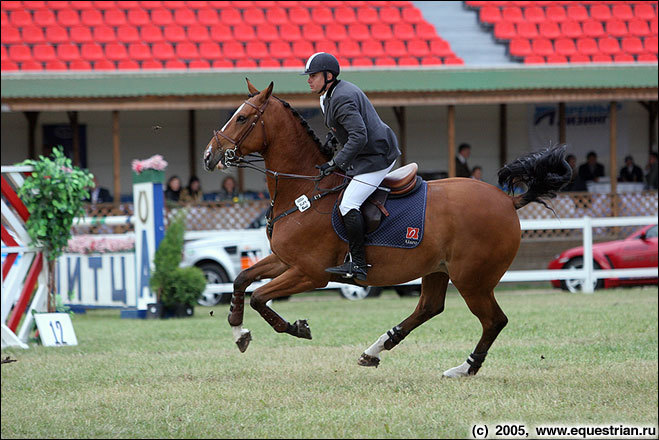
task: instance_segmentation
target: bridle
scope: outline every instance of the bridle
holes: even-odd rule
[[[214,136],[218,145],[220,145],[220,136],[228,141],[233,145],[233,149],[226,149],[224,159],[226,165],[235,165],[236,158],[238,160],[244,156],[240,149],[240,147],[256,126],[260,120],[263,131],[263,149],[267,149],[267,135],[265,125],[262,117],[267,107],[269,101],[268,99],[259,107],[246,100],[243,103],[252,107],[257,111],[254,116],[255,118],[247,129],[237,141],[223,133],[221,130],[213,130]]]

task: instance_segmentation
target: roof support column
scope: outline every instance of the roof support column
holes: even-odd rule
[[[29,111],[23,112],[28,122],[28,159],[37,159],[36,146],[36,129],[39,112]]]
[[[113,153],[113,187],[114,195],[113,199],[115,207],[119,205],[121,193],[120,186],[120,136],[119,113],[116,109],[112,113],[112,123]]]
[[[612,216],[618,216],[617,177],[617,101],[611,101],[610,104],[610,177],[612,201]]]
[[[449,169],[448,178],[455,177],[456,173],[456,166],[455,162],[456,158],[455,137],[455,105],[449,105],[447,110],[448,144],[448,171]]]
[[[499,166],[502,167],[504,166],[507,160],[507,104],[500,104],[499,109],[499,157],[500,161]]]
[[[559,143],[562,144],[566,143],[566,107],[565,102],[560,102],[559,105],[559,125],[558,123],[559,129]]]
[[[400,165],[402,166],[407,164],[407,147],[406,124],[406,109],[403,105],[399,107],[395,106],[393,108],[398,124],[399,133],[400,141],[401,158]]]
[[[196,113],[194,109],[188,110],[188,121],[189,143],[189,172],[190,176],[196,176],[196,165],[197,163],[195,151],[196,141],[196,134],[195,130],[196,122]]]
[[[73,163],[75,166],[80,167],[81,164],[80,159],[79,131],[79,126],[78,111],[68,111],[67,114],[70,123],[72,134]]]

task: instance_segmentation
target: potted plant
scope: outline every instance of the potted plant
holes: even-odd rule
[[[196,267],[179,267],[182,257],[184,238],[184,223],[185,213],[181,210],[168,227],[164,237],[155,254],[154,263],[155,269],[150,280],[150,285],[156,295],[157,303],[148,305],[147,317],[162,318],[172,316],[192,316],[195,302],[206,287],[206,280],[202,271]]]

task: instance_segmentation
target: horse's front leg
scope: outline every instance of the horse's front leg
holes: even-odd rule
[[[294,336],[307,339],[311,339],[311,333],[306,320],[297,320],[293,325],[285,320],[271,308],[266,304],[269,300],[302,292],[318,287],[322,287],[318,282],[311,279],[296,267],[290,267],[283,273],[265,285],[255,290],[252,294],[250,302],[251,307],[258,311],[261,315],[273,328],[276,332],[281,333],[285,332]]]
[[[274,278],[284,273],[289,266],[284,263],[274,254],[270,254],[249,268],[242,271],[237,277],[234,282],[234,291],[233,291],[228,321],[232,328],[234,339],[240,351],[245,352],[251,340],[251,335],[248,329],[242,327],[244,311],[244,297],[247,287],[255,281],[265,278]]]

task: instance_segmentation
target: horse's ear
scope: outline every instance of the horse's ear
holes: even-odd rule
[[[271,82],[267,89],[264,92],[264,96],[263,100],[265,101],[265,100],[269,99],[270,96],[272,92],[274,84],[274,82]]]
[[[259,90],[255,88],[255,87],[250,81],[247,77],[246,80],[249,92],[251,95],[255,95],[259,93]]]

